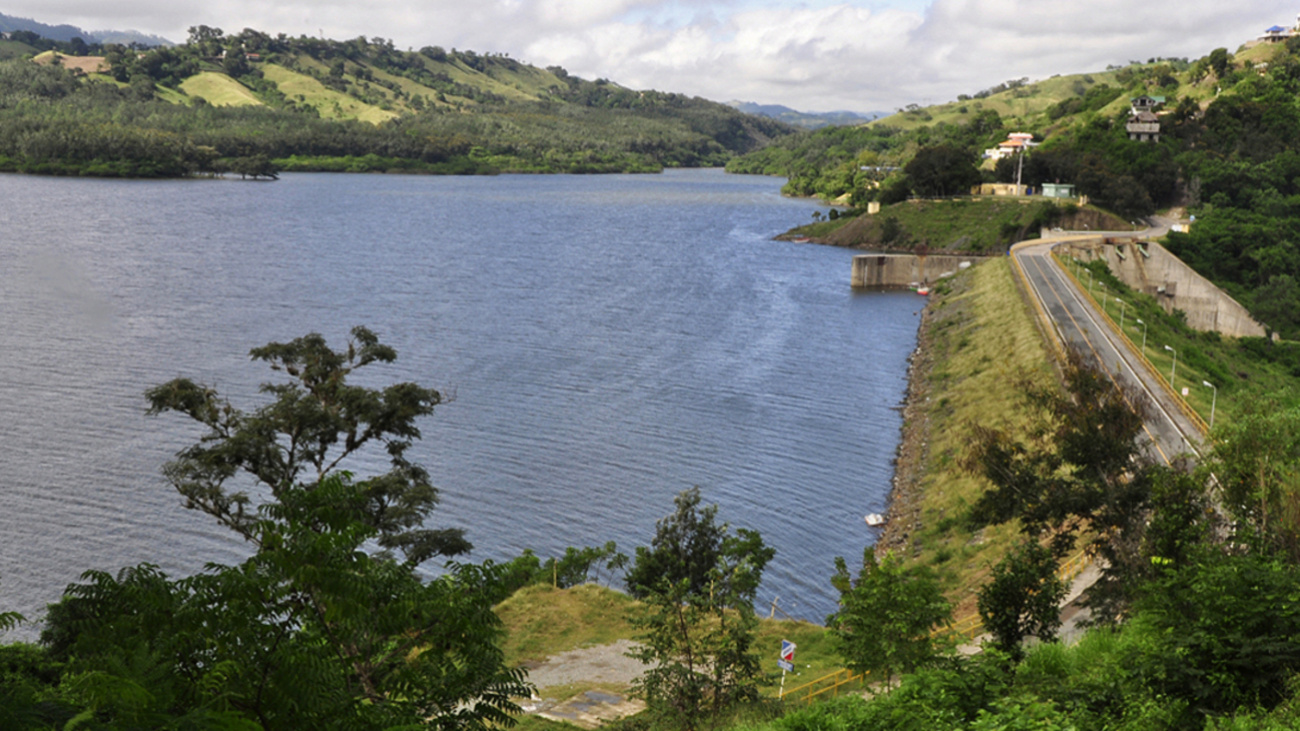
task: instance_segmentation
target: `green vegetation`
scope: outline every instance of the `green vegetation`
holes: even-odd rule
[[[744,114],[721,104],[671,93],[629,90],[604,80],[588,81],[571,76],[561,68],[537,69],[504,56],[427,47],[417,52],[402,52],[383,39],[340,41],[267,35],[250,29],[229,37],[219,29],[199,25],[184,45],[139,51],[115,45],[41,43],[63,55],[59,64],[0,59],[0,171],[142,177],[239,172],[232,161],[263,156],[279,169],[451,173],[534,172],[655,172],[667,167],[720,165],[794,129],[774,120]],[[101,59],[108,72],[95,73]]]
[[[965,517],[987,488],[987,483],[965,467],[966,455],[980,425],[1013,434],[1029,435],[1030,424],[1021,399],[1025,382],[1045,385],[1052,382],[1048,356],[1032,316],[1015,285],[1008,258],[989,260],[939,284],[932,292],[923,358],[933,365],[921,388],[913,419],[923,419],[928,439],[923,481],[908,490],[921,497],[915,516],[901,518],[909,537],[902,546],[889,546],[915,562],[933,568],[954,607],[954,616],[958,621],[976,614],[975,591],[987,581],[990,570],[1017,541],[1014,526],[974,527]]]
[[[763,569],[775,554],[756,532],[741,529],[732,537],[727,526],[715,523],[716,505],[700,508],[699,489],[686,490],[675,499],[676,511],[658,522],[651,547],[638,549],[635,563],[627,576],[628,591],[642,600],[632,619],[640,645],[630,654],[647,665],[641,677],[633,683],[637,693],[645,699],[653,721],[673,728],[694,729],[703,723],[711,723],[735,707],[757,701],[763,673],[755,647],[757,624],[753,603]]]
[[[840,609],[827,620],[837,648],[850,669],[857,673],[872,673],[888,685],[896,671],[911,672],[936,660],[943,642],[931,633],[951,620],[951,609],[931,571],[923,565],[906,566],[890,552],[881,561],[877,561],[874,549],[869,547],[864,552],[861,568],[856,578],[852,577],[842,556],[836,558],[836,571],[831,580],[840,594]]]
[[[883,206],[879,214],[867,216],[859,209],[833,213],[829,220],[795,228],[784,237],[808,236],[820,243],[882,251],[896,250],[926,252],[951,251],[981,254],[1002,253],[1013,243],[1038,236],[1041,229],[1054,227],[1107,230],[1128,228],[1127,222],[1091,208],[1081,208],[1073,203],[1047,200],[989,196],[942,201],[914,200]]]
[[[508,662],[516,664],[528,661],[541,661],[550,656],[576,649],[611,643],[621,639],[629,639],[635,634],[628,618],[635,600],[625,594],[594,584],[584,584],[564,589],[541,583],[520,589],[499,605],[497,611],[506,629],[503,649]]]
[[[518,708],[513,700],[528,691],[521,671],[506,666],[500,644],[501,622],[492,609],[503,574],[502,567],[448,564],[442,576],[425,582],[412,570],[427,557],[460,554],[469,548],[460,531],[422,528],[437,498],[423,468],[404,459],[406,449],[420,433],[414,422],[442,400],[438,392],[407,382],[376,390],[347,383],[356,369],[394,361],[397,353],[364,328],[356,328],[345,351],[333,351],[318,334],[254,349],[249,353],[289,379],[262,387],[272,403],[247,413],[220,399],[213,389],[180,378],[148,391],[152,413],[179,411],[206,426],[209,432],[165,466],[164,473],[188,503],[249,541],[254,555],[238,566],[210,565],[199,575],[173,580],[148,563],[126,568],[115,575],[90,570],[49,611],[38,648],[6,648],[9,653],[29,652],[24,667],[9,666],[0,680],[7,728],[303,728],[377,729],[416,724],[478,729],[509,725]],[[393,470],[360,481],[337,469],[339,459],[379,445],[388,453]],[[252,498],[248,479],[259,485]]]
[[[1296,402],[1300,395],[1292,392],[1300,375],[1300,344],[1254,337],[1224,338],[1217,333],[1192,330],[1178,311],[1168,314],[1152,296],[1136,292],[1113,276],[1103,262],[1077,263],[1067,258],[1061,261],[1118,327],[1122,314],[1124,333],[1164,377],[1175,376],[1174,389],[1189,388],[1187,402],[1208,424],[1213,406],[1216,425],[1232,422],[1239,412],[1267,399],[1282,399],[1284,404]],[[1205,380],[1217,386],[1217,399],[1214,390],[1203,386]]]
[[[1189,233],[1170,234],[1169,249],[1243,303],[1267,328],[1287,339],[1300,339],[1300,264],[1291,235],[1300,219],[1295,206],[1300,115],[1293,101],[1300,92],[1300,39],[1284,43],[1259,45],[1235,56],[1221,48],[1200,59],[1153,59],[1100,73],[1056,78],[1032,84],[1021,78],[935,108],[912,107],[863,127],[827,129],[792,135],[729,163],[728,170],[787,176],[785,191],[861,208],[872,199],[888,205],[913,196],[951,195],[972,177],[972,165],[957,162],[997,145],[1011,132],[1032,133],[1041,143],[1026,154],[980,165],[985,182],[1021,182],[1034,190],[1049,182],[1070,183],[1096,207],[1129,222],[1178,205],[1197,217]],[[1143,95],[1165,99],[1158,118],[1159,141],[1129,140],[1130,99]],[[872,246],[892,238],[883,230],[849,238]],[[923,237],[930,247],[951,248],[955,235]],[[833,225],[802,233],[824,239]]]

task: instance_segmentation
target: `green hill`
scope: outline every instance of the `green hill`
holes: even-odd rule
[[[605,80],[586,81],[555,67],[540,69],[501,55],[425,47],[418,52],[398,50],[382,39],[340,41],[267,35],[250,29],[230,37],[214,27],[198,26],[186,44],[138,51],[111,44],[39,42],[48,52],[40,69],[23,60],[0,61],[0,171],[129,176],[291,170],[401,171],[446,173],[539,172],[649,172],[677,166],[716,166],[795,131],[791,126],[702,99],[651,90],[631,90]],[[30,45],[0,46],[18,59]]]
[[[1291,233],[1300,223],[1300,214],[1293,204],[1300,192],[1295,171],[1300,152],[1300,41],[1299,36],[1282,43],[1251,44],[1235,54],[1220,48],[1199,59],[1155,59],[1092,73],[1061,76],[1033,83],[1019,78],[938,106],[909,108],[865,125],[824,129],[792,135],[728,163],[728,171],[786,176],[785,192],[853,207],[850,217],[874,200],[887,206],[911,197],[930,198],[972,189],[976,183],[1021,183],[1036,190],[1046,183],[1069,183],[1096,208],[1130,222],[1168,208],[1196,216],[1190,232],[1170,234],[1169,248],[1248,307],[1254,316],[1283,338],[1300,338],[1300,268]],[[836,221],[802,232],[823,241],[834,227],[859,231],[849,244],[872,245],[895,238],[897,226]],[[1158,139],[1130,139],[1131,100],[1142,96],[1163,99],[1152,122],[1159,125]],[[980,159],[1014,132],[1033,134],[1035,145],[1022,157]],[[945,247],[973,232],[925,232],[926,223],[914,220],[912,238]],[[1008,236],[1017,223],[988,219],[999,231],[976,249]]]

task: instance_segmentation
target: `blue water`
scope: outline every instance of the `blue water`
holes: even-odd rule
[[[443,494],[433,525],[466,527],[478,560],[616,541],[626,551],[647,543],[679,491],[696,485],[732,526],[757,529],[777,552],[758,599],[817,622],[835,607],[829,579],[835,555],[855,560],[871,538],[861,516],[885,509],[899,427],[907,356],[914,347],[920,300],[912,294],[853,293],[847,250],[773,241],[772,236],[809,219],[813,204],[780,197],[778,180],[703,170],[646,176],[509,176],[474,178],[290,175],[275,183],[228,181],[110,181],[0,176],[0,496],[0,608],[36,617],[83,571],[151,562],[178,576],[246,556],[245,546],[202,514],[187,510],[159,473],[160,464],[202,432],[179,416],[145,417],[143,391],[182,374],[215,385],[245,409],[259,404],[255,388],[273,374],[246,358],[251,347],[316,331],[341,347],[352,325],[367,325],[400,352],[397,363],[372,370],[371,384],[414,379],[455,397],[422,424],[424,437],[408,454],[428,467]],[[350,465],[359,475],[381,468],[381,454]]]

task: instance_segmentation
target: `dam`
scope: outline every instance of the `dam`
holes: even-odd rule
[[[854,288],[903,288],[929,285],[941,279],[955,275],[959,271],[981,261],[986,257],[939,254],[870,254],[854,256],[851,283]]]

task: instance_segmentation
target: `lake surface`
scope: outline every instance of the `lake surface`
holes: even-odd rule
[[[202,432],[181,416],[146,417],[144,389],[181,375],[214,385],[245,409],[257,405],[256,386],[274,375],[246,357],[251,347],[316,331],[341,348],[352,325],[367,325],[399,351],[395,365],[368,368],[370,385],[413,379],[455,397],[422,424],[424,438],[407,454],[428,467],[443,496],[432,523],[467,528],[476,560],[509,558],[530,547],[543,556],[614,539],[627,552],[648,542],[678,492],[696,485],[732,526],[757,529],[777,552],[757,599],[818,622],[836,606],[828,580],[837,554],[855,562],[872,539],[862,515],[885,509],[899,429],[907,356],[914,349],[921,299],[910,293],[854,293],[849,286],[851,251],[773,241],[772,236],[810,219],[814,204],[779,196],[780,180],[698,170],[648,176],[511,176],[468,178],[397,176],[288,175],[274,184],[232,181],[112,181],[0,176],[0,496],[0,608],[38,617],[82,571],[152,562],[176,577],[199,571],[206,562],[238,562],[248,549],[204,515],[187,509],[158,471],[162,463]],[[351,465],[361,476],[383,467],[378,455]]]

